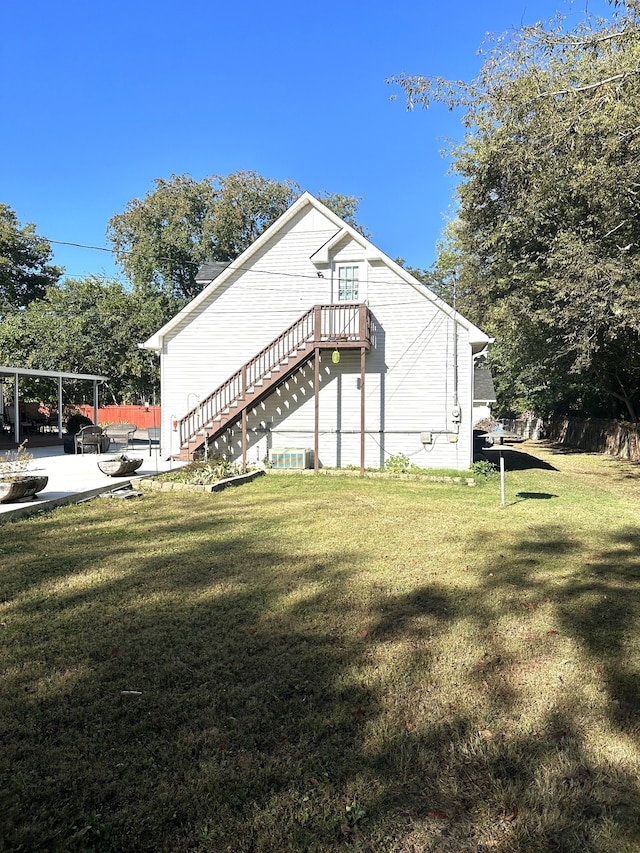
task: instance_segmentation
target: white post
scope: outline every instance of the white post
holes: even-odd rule
[[[504,458],[501,452],[500,457],[500,470],[501,492],[501,505],[505,507],[505,473]]]

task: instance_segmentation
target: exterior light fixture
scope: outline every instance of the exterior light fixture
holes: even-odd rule
[[[337,365],[340,361],[340,353],[338,349],[335,349],[332,353],[332,362]]]

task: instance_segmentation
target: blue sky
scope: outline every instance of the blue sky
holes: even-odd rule
[[[0,12],[0,201],[13,208],[21,222],[34,222],[39,233],[53,240],[104,246],[108,219],[151,190],[154,178],[187,173],[195,178],[250,169],[276,180],[290,178],[312,193],[324,190],[363,197],[358,216],[382,251],[420,268],[429,266],[452,203],[454,182],[440,153],[447,139],[461,138],[460,117],[440,107],[407,113],[402,95],[384,80],[402,71],[470,80],[480,67],[477,52],[487,32],[497,33],[563,12],[572,24],[588,13],[611,15],[607,0],[463,0],[452,2],[379,3],[374,0],[325,0],[321,3],[190,0],[113,0],[107,5],[75,0],[7,2]],[[54,245],[55,260],[72,276],[118,273],[108,253]]]

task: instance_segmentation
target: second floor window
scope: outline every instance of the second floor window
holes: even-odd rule
[[[359,297],[359,266],[338,266],[338,301],[351,302],[357,302]]]

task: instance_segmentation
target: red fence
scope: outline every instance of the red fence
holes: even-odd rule
[[[141,428],[160,426],[161,420],[161,406],[126,405],[113,405],[98,408],[98,423],[102,425],[118,423],[131,423]],[[92,420],[94,416],[94,410],[92,406],[86,404],[82,404],[75,407],[84,415]]]

